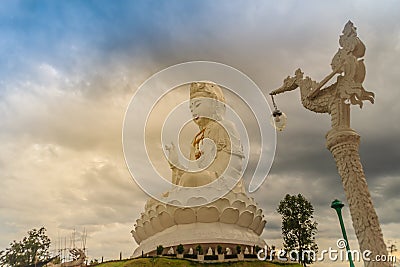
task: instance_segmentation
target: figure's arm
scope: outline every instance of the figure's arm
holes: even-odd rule
[[[318,83],[316,88],[310,93],[309,98],[313,99],[314,98],[316,97],[321,90],[321,88],[337,74],[341,74],[343,72],[342,70],[343,62],[341,62],[338,66],[334,68],[332,72],[328,75],[319,83]]]
[[[169,164],[172,171],[172,175],[171,179],[173,184],[179,184],[180,179],[184,172],[185,172],[185,168],[183,167],[179,161],[178,155],[174,144],[172,141],[171,145],[166,145],[165,148],[168,152],[168,157],[167,159]]]

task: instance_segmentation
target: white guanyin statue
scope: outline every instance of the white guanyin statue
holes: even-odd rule
[[[225,99],[221,89],[218,85],[210,82],[197,82],[190,85],[190,110],[193,117],[193,121],[199,126],[199,131],[193,139],[190,149],[190,160],[193,161],[189,169],[203,169],[200,171],[186,171],[182,166],[178,159],[178,154],[173,143],[165,148],[169,151],[169,160],[172,171],[172,182],[183,187],[196,187],[208,184],[221,177],[222,175],[227,176],[239,183],[235,190],[243,190],[241,180],[241,174],[243,166],[243,149],[240,141],[240,137],[233,123],[225,119]],[[213,142],[203,142],[208,138]],[[211,163],[207,168],[207,163]]]
[[[244,155],[239,135],[234,124],[225,118],[225,98],[222,90],[216,83],[206,81],[190,83],[190,110],[194,121],[199,129],[190,145],[190,162],[185,166],[179,162],[178,152],[174,144],[166,146],[168,153],[168,159],[172,172],[172,183],[176,186],[167,192],[157,200],[149,199],[145,206],[145,210],[136,222],[135,228],[131,233],[139,246],[133,253],[133,257],[139,256],[142,250],[146,253],[155,253],[157,246],[170,247],[175,247],[180,244],[191,246],[202,244],[216,246],[220,244],[226,244],[232,247],[239,245],[252,247],[256,245],[264,248],[265,242],[260,237],[266,223],[264,216],[254,199],[246,195],[242,182]]]

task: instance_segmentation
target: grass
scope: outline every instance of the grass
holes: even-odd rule
[[[220,263],[200,263],[187,260],[183,259],[179,259],[162,257],[158,257],[154,258],[143,258],[133,259],[118,261],[112,261],[99,264],[97,267],[200,267],[204,266],[211,267],[275,267],[280,266],[301,267],[297,264],[287,263],[279,263],[275,262],[273,263],[269,262],[257,261],[230,262]]]

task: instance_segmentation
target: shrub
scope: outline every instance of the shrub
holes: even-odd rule
[[[217,249],[218,254],[222,254],[222,247],[223,246],[219,245],[218,244]]]
[[[201,255],[203,254],[203,249],[201,245],[199,244],[196,248],[196,250],[200,256]]]
[[[157,255],[162,255],[162,253],[164,249],[165,248],[161,245],[157,246]]]
[[[237,254],[240,254],[241,252],[241,247],[242,246],[238,245],[237,244],[236,249]]]
[[[176,249],[178,255],[179,254],[183,254],[184,250],[184,246],[181,244],[179,244]]]

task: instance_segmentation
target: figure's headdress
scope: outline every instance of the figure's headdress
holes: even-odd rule
[[[212,82],[208,81],[201,81],[199,82],[195,82],[191,83],[190,90],[190,97],[191,99],[195,97],[207,97],[215,99],[221,102],[225,103],[225,99],[222,91],[220,87],[216,84]]]

